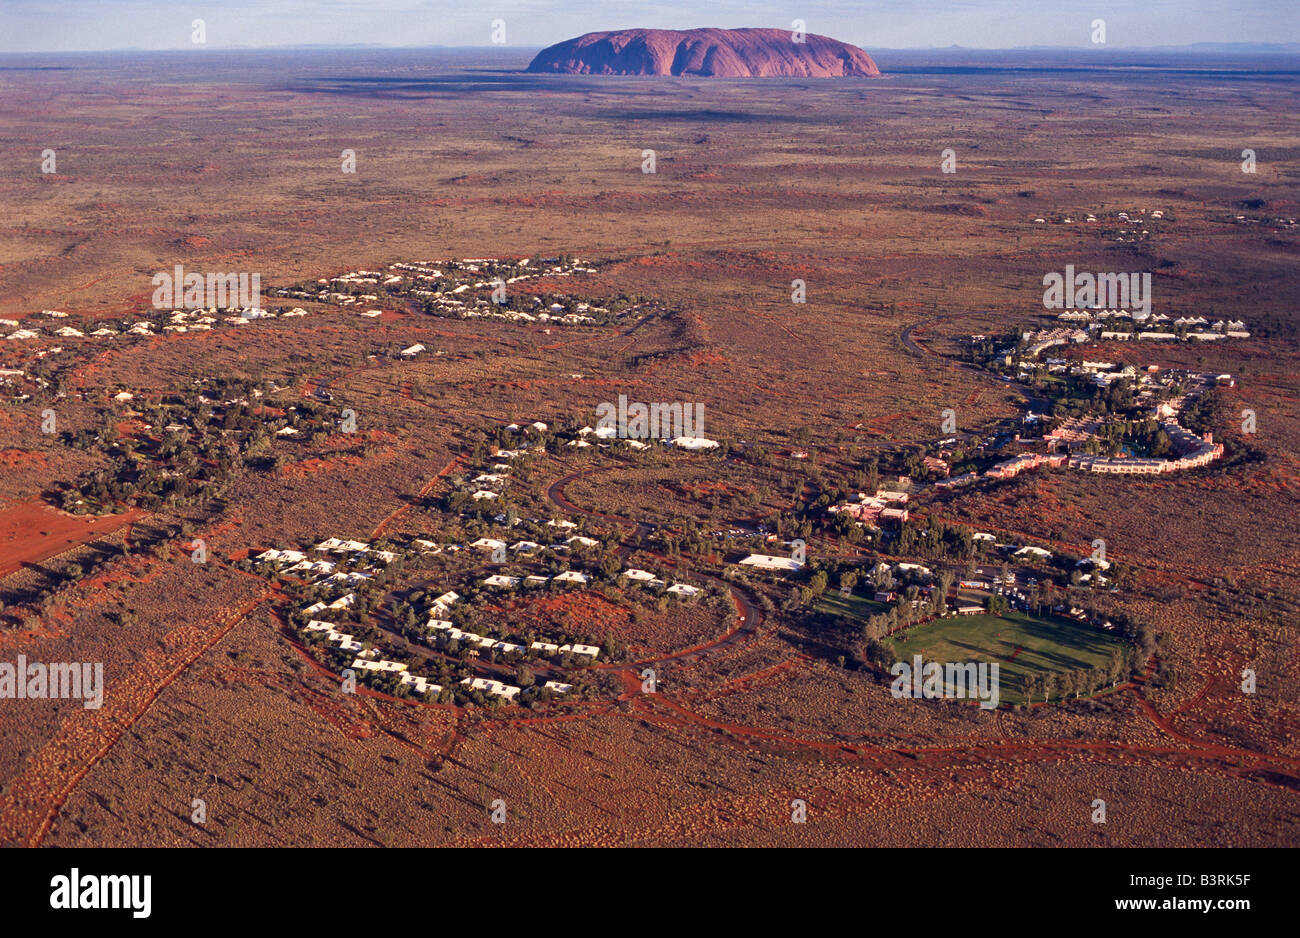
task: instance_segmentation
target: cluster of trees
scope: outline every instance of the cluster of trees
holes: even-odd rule
[[[928,559],[951,558],[965,560],[982,556],[988,549],[987,542],[974,540],[972,529],[963,525],[949,524],[930,515],[923,521],[909,520],[901,524],[891,546],[892,551],[901,555],[922,557]]]
[[[1230,405],[1220,388],[1212,388],[1188,401],[1181,412],[1180,421],[1183,426],[1198,433],[1213,432],[1218,437],[1226,435],[1226,431],[1234,421],[1234,416]]]
[[[1128,646],[1121,652],[1118,648],[1112,651],[1109,661],[1104,666],[1038,674],[1028,676],[1022,690],[1028,704],[1069,697],[1091,696],[1100,690],[1125,678],[1140,668],[1139,649],[1134,646]]]
[[[1027,326],[1022,329],[998,334],[992,334],[969,340],[963,347],[961,354],[962,359],[969,362],[994,367],[994,370],[1000,370],[1004,363],[1005,350],[1015,348],[1020,344],[1022,332],[1031,331],[1031,327]]]
[[[1106,423],[1099,427],[1097,435],[1086,442],[1085,451],[1097,454],[1112,456],[1119,452],[1122,446],[1127,443],[1134,444],[1148,455],[1155,458],[1164,458],[1173,454],[1172,440],[1154,416],[1140,419]]]
[[[793,585],[784,606],[787,611],[802,608],[809,611],[810,620],[820,619],[826,613],[812,610],[817,599],[825,593],[834,581],[839,589],[850,593],[865,591],[870,595],[877,591],[898,593],[886,611],[868,616],[857,629],[852,637],[867,660],[872,660],[870,649],[891,633],[948,612],[947,595],[956,578],[950,571],[942,571],[929,583],[924,575],[910,572],[903,574],[901,579],[894,576],[884,563],[867,572],[852,562],[838,562],[812,570],[803,586]]]
[[[926,596],[915,583],[903,588],[886,612],[873,615],[867,618],[861,629],[861,640],[865,646],[879,640],[896,631],[947,613],[948,609],[946,595],[953,581],[951,573],[943,572],[937,578],[934,587]]]
[[[159,430],[160,437],[123,437],[111,421],[101,430],[82,430],[64,434],[65,443],[83,449],[100,448],[110,465],[84,473],[62,496],[62,508],[73,513],[92,513],[114,504],[133,503],[150,510],[165,505],[185,505],[208,495],[240,467],[278,469],[283,458],[271,455],[272,433],[260,411],[262,406],[245,403],[257,383],[242,379],[214,378],[209,389],[172,395],[160,405],[142,405],[141,418],[153,427],[162,428],[175,423],[187,427],[182,433]],[[318,423],[320,407],[305,401],[290,412],[287,425],[316,425],[309,438],[317,440],[327,432]]]
[[[1128,413],[1138,406],[1136,386],[1129,378],[1120,378],[1103,387],[1096,386],[1088,376],[1076,375],[1067,378],[1062,389],[1052,405],[1052,415],[1060,417]]]
[[[69,592],[76,584],[88,577],[106,570],[120,558],[152,554],[166,558],[174,544],[188,551],[188,540],[194,526],[186,520],[177,524],[168,524],[149,527],[138,525],[133,529],[130,544],[120,546],[109,543],[96,544],[94,551],[67,564],[62,570],[50,573],[46,582],[18,593],[10,593],[0,596],[0,611],[7,607],[12,611],[20,607],[39,609]],[[125,615],[118,618],[118,625],[131,625],[130,617]]]

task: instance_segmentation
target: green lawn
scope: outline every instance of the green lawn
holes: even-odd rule
[[[888,611],[888,604],[880,603],[860,594],[856,588],[849,597],[841,597],[837,588],[831,588],[821,595],[814,605],[814,610],[822,615],[863,622],[871,616]]]
[[[892,645],[896,660],[910,660],[919,653],[926,661],[949,662],[998,662],[1001,699],[1004,703],[1023,703],[1026,677],[1047,672],[1106,666],[1113,650],[1123,651],[1125,642],[1111,634],[1073,620],[1052,615],[1037,617],[1010,611],[1005,616],[979,615],[937,619],[899,633],[885,644]]]

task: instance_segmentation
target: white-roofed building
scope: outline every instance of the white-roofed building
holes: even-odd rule
[[[720,444],[716,441],[701,437],[687,436],[680,436],[667,441],[672,445],[685,450],[701,450],[717,448]]]
[[[779,556],[756,554],[752,554],[739,561],[739,564],[753,567],[758,569],[774,571],[793,572],[802,568],[805,564],[788,556]]]
[[[460,683],[468,686],[472,689],[481,691],[512,700],[521,692],[519,687],[505,684],[495,680],[483,678],[465,678]]]
[[[442,686],[431,682],[425,677],[411,674],[408,672],[402,672],[399,679],[402,684],[411,686],[414,692],[421,695],[427,692],[438,694],[442,692]]]
[[[378,660],[364,657],[358,657],[352,662],[351,667],[370,671],[383,672],[403,672],[407,670],[407,664],[382,659]]]

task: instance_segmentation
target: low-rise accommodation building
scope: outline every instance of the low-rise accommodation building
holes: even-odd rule
[[[804,563],[787,556],[777,556],[758,554],[751,554],[739,561],[739,564],[763,570],[783,572],[795,572],[803,567]]]

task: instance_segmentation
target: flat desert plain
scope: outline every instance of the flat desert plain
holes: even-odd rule
[[[103,663],[104,700],[0,700],[0,841],[22,845],[1284,845],[1300,839],[1300,589],[1299,321],[1300,85],[1294,63],[1167,59],[1144,63],[876,55],[881,79],[693,80],[524,75],[529,52],[361,51],[5,56],[0,71],[0,317],[38,334],[0,341],[0,510],[0,661]],[[962,359],[970,337],[1056,327],[1042,278],[1065,268],[1152,274],[1151,312],[1247,322],[1249,337],[1210,343],[1102,342],[1082,357],[1230,376],[1211,418],[1228,455],[1207,468],[1148,480],[1052,469],[945,495],[914,480],[910,524],[987,532],[1000,542],[1086,556],[1100,539],[1116,567],[1115,588],[1088,591],[1088,604],[1160,636],[1121,679],[986,709],[958,700],[898,699],[863,644],[874,596],[837,618],[819,615],[809,570],[860,565],[951,562],[929,545],[825,525],[824,504],[907,476],[908,446],[933,452],[950,411],[960,436],[990,438],[1017,424],[1036,391]],[[528,258],[542,266],[508,292],[611,311],[587,323],[433,314],[416,295],[384,289],[389,273]],[[268,318],[167,331],[152,277],[175,269],[258,273]],[[617,399],[701,404],[714,451],[608,448],[577,432]],[[365,568],[353,608],[302,609],[335,598],[308,574],[256,558],[282,548],[344,564],[317,543],[333,536],[397,556]],[[323,620],[440,685],[428,696],[368,676],[348,693],[340,654],[305,627]],[[527,656],[420,632],[428,618],[503,642],[598,645],[597,656]],[[786,553],[801,539],[810,568],[790,577],[737,572],[736,555]],[[471,678],[528,688],[524,703],[450,689]],[[486,576],[549,578],[580,570],[590,583],[484,586]],[[628,568],[700,590],[693,598],[627,582]],[[372,297],[344,305],[312,291],[363,270],[342,295]],[[566,544],[545,521],[567,521],[592,544]],[[463,596],[441,616],[430,603],[449,589]],[[500,537],[506,554],[469,545]],[[1024,583],[1051,572],[1027,562]]]

